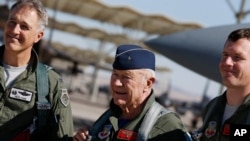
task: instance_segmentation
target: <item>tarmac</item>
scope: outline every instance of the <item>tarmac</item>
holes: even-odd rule
[[[108,109],[108,102],[106,96],[102,94],[103,95],[99,95],[96,102],[91,102],[90,99],[90,95],[77,93],[72,93],[69,95],[71,102],[72,113],[74,125],[74,131],[76,131],[80,128],[85,126],[90,127],[93,125],[94,121],[98,119],[98,117]]]
[[[69,94],[70,97],[72,110],[72,113],[74,125],[74,132],[75,132],[80,128],[86,126],[86,127],[90,127],[93,125],[94,121],[98,119],[101,114],[105,112],[105,110],[107,110],[109,106],[109,101],[106,94],[99,94],[97,98],[96,102],[91,102],[90,99],[90,95],[77,93],[74,92]],[[192,120],[197,117],[195,117],[193,116],[191,111],[187,111],[185,115],[182,115],[180,116],[184,124],[187,128],[190,131],[194,130],[194,127],[192,127]],[[199,127],[201,124],[201,119],[198,119],[197,127]],[[170,107],[169,109],[174,111],[174,109]]]

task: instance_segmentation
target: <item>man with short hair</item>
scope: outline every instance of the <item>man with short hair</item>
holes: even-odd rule
[[[205,141],[231,141],[234,133],[233,128],[238,126],[247,125],[249,126],[250,122],[250,72],[250,28],[245,28],[239,29],[233,31],[229,34],[227,39],[224,45],[224,47],[219,65],[219,67],[223,83],[226,87],[226,91],[222,95],[218,96],[210,101],[206,107],[203,117],[203,125],[199,131],[195,132],[193,136],[196,140]],[[244,139],[243,136],[241,139],[237,139],[242,141]],[[248,141],[250,139],[245,137]]]
[[[11,7],[8,19],[4,31],[4,45],[0,47],[1,60],[0,65],[0,136],[0,141],[24,141],[28,140],[35,141],[65,141],[72,140],[73,128],[73,124],[71,112],[71,107],[69,102],[69,98],[67,90],[64,86],[61,77],[53,70],[39,62],[38,56],[33,47],[44,35],[44,31],[48,21],[48,16],[45,9],[39,0],[19,0]]]
[[[166,140],[171,141],[187,141],[190,139],[180,118],[176,113],[169,111],[164,108],[156,102],[152,87],[156,80],[155,75],[155,56],[151,51],[143,49],[140,46],[127,44],[129,45],[122,45],[117,48],[115,59],[113,65],[113,69],[110,82],[110,88],[112,96],[112,99],[110,103],[110,108],[95,122],[93,127],[89,130],[85,128],[79,130],[74,137],[74,141],[84,141],[88,140],[99,141],[103,140],[108,141],[118,141],[125,140],[138,141],[143,140],[158,141],[162,141]]]

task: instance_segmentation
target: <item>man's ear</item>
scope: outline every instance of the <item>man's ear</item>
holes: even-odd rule
[[[150,89],[151,89],[153,85],[155,82],[155,78],[154,77],[150,77],[147,81],[147,83],[146,87]]]
[[[37,37],[35,41],[36,44],[40,39],[41,41],[41,39],[44,35],[44,31],[40,31],[37,35]]]

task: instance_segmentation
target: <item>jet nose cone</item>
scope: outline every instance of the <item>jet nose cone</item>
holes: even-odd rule
[[[248,22],[248,24],[238,24],[221,26],[201,29],[192,30],[180,32],[163,36],[157,37],[157,38],[145,41],[145,44],[157,52],[178,63],[183,66],[192,70],[204,76],[214,80],[218,82],[221,82],[220,72],[218,67],[223,47],[229,33],[234,30],[239,28],[243,28],[250,27]]]

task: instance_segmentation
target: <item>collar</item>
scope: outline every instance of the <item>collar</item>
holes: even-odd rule
[[[38,55],[34,49],[35,48],[32,48],[31,55],[31,56],[28,67],[27,68],[29,72],[35,72],[36,68],[38,64],[39,59]],[[5,45],[1,45],[3,46],[0,46],[0,62],[3,67],[2,61],[3,63],[3,54],[5,49]]]

